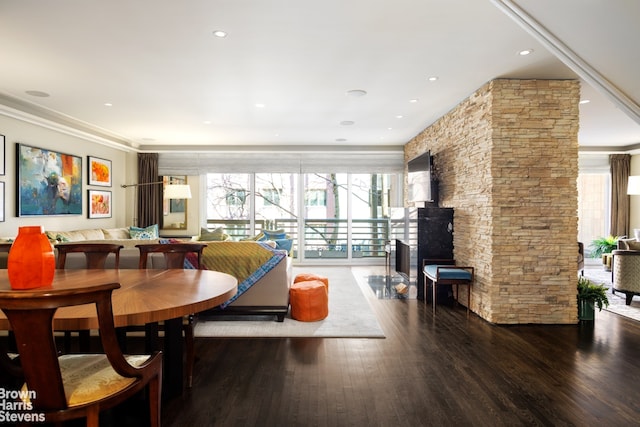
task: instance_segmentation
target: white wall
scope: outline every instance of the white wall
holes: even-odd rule
[[[40,225],[46,230],[71,230],[85,228],[105,228],[124,227],[130,225],[132,215],[128,214],[132,200],[128,190],[121,188],[121,184],[133,182],[130,177],[137,168],[136,153],[128,153],[122,150],[86,140],[38,125],[0,115],[0,134],[5,135],[5,175],[0,177],[0,181],[5,183],[4,205],[5,221],[0,223],[0,237],[16,237],[19,226]],[[83,201],[82,215],[42,216],[17,217],[16,196],[16,146],[17,142],[40,148],[49,149],[82,157]],[[88,186],[87,155],[112,160],[112,188]],[[107,190],[112,192],[112,218],[96,219],[88,219],[87,210],[87,189]]]

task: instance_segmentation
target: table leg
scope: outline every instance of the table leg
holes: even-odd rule
[[[183,349],[182,326],[182,318],[168,320],[164,322],[165,332],[163,350],[163,394],[165,398],[169,398],[181,395],[183,388]]]

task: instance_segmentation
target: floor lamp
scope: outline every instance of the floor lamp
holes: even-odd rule
[[[640,195],[640,176],[629,176],[628,180],[627,195]],[[640,241],[640,229],[635,228],[637,229],[633,229],[634,235],[636,241]]]

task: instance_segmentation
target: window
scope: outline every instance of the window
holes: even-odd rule
[[[317,206],[322,207],[326,206],[326,190],[317,190],[311,189],[305,191],[305,206],[310,207],[315,207]]]
[[[589,248],[590,242],[599,237],[609,235],[610,231],[611,199],[611,178],[609,160],[609,155],[591,155],[579,156],[579,173],[577,182],[578,194],[578,241],[584,242],[586,257],[589,257]]]
[[[391,182],[399,182],[398,175],[386,174],[314,173],[301,174],[291,173],[256,173],[252,174],[208,174],[208,211],[207,224],[210,229],[221,226],[235,240],[257,235],[261,230],[282,230],[293,239],[293,254],[296,258],[308,260],[368,258],[385,259],[384,247],[389,239]]]

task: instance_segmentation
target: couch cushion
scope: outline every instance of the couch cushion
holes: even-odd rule
[[[426,265],[423,270],[426,275],[430,278],[437,278],[438,267],[448,267],[446,268],[440,268],[439,273],[440,274],[439,279],[452,280],[471,280],[471,272],[465,269],[455,268],[455,266],[448,265]]]
[[[634,240],[630,240],[626,242],[627,248],[629,250],[640,250],[640,242]]]
[[[264,239],[267,240],[271,240],[278,241],[276,240],[286,239],[286,235],[285,231],[281,229],[282,230],[263,230],[262,232],[264,235]]]
[[[159,238],[158,226],[159,225],[156,224],[143,228],[131,226],[129,229],[131,239],[146,240],[151,240]]]
[[[130,234],[129,229],[125,227],[120,228],[102,229],[105,239],[111,239],[115,240],[126,239],[130,239]]]
[[[222,241],[227,240],[229,236],[224,233],[224,227],[219,227],[215,229],[210,231],[206,228],[202,227],[200,232],[199,241]]]
[[[82,230],[66,231],[47,231],[45,232],[49,240],[59,242],[75,242],[89,240],[100,240],[106,238],[102,230],[103,229],[80,229]]]

